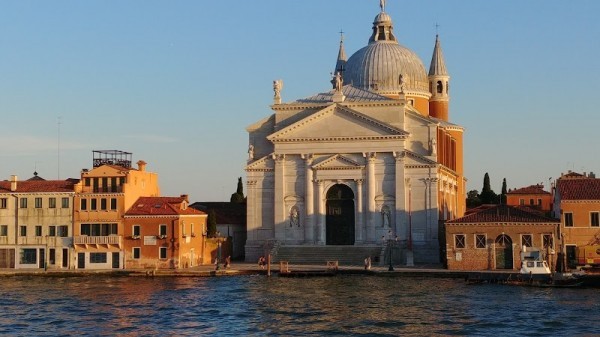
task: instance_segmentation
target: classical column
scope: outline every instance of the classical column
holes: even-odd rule
[[[277,154],[279,155],[274,154],[273,159],[275,160],[274,181],[274,199],[273,204],[274,210],[274,235],[276,240],[281,241],[285,240],[285,231],[286,215],[284,202],[285,190],[285,172],[284,168],[285,162],[285,155]]]
[[[356,226],[358,230],[357,243],[361,243],[365,242],[366,234],[366,230],[364,220],[363,197],[363,181],[364,180],[360,179],[355,180],[357,189],[357,226]]]
[[[404,160],[405,156],[404,152],[394,152],[393,155],[395,159],[395,202],[396,200],[395,209],[395,217],[394,230],[401,240],[407,239],[401,235],[406,232],[407,225],[405,216],[406,212],[406,195],[405,188],[406,190],[405,179],[405,164]]]
[[[305,221],[305,236],[304,240],[306,244],[307,243],[313,244],[315,242],[314,231],[315,233],[314,222],[314,209],[313,180],[313,171],[311,166],[313,158],[311,154],[304,156],[305,162],[305,204],[306,208]]]
[[[372,152],[367,154],[367,185],[368,189],[367,194],[367,206],[368,210],[367,217],[367,235],[366,237],[367,241],[374,242],[376,241],[374,230],[374,219],[376,210],[375,207],[375,196],[376,190],[375,167],[376,153]]]
[[[317,240],[318,244],[324,245],[326,240],[325,235],[326,218],[325,215],[325,205],[323,195],[323,189],[324,181],[320,180],[316,182],[318,187],[317,198],[317,216],[318,220],[317,227]]]

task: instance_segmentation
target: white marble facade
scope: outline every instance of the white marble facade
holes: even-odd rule
[[[248,127],[251,150],[247,168],[247,219],[248,233],[246,245],[246,257],[248,261],[256,260],[263,252],[266,244],[315,245],[327,245],[327,195],[331,188],[339,184],[347,186],[353,194],[351,205],[354,213],[352,245],[381,244],[382,237],[396,236],[407,245],[411,229],[415,260],[438,262],[438,165],[429,140],[435,135],[438,125],[434,120],[424,117],[403,99],[392,99],[377,95],[347,85],[343,88],[344,102],[335,103],[327,99],[336,93],[333,91],[290,103],[272,105],[275,114]]]

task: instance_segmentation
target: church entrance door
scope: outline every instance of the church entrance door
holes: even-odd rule
[[[327,193],[326,210],[326,245],[353,245],[355,240],[354,192],[348,186],[341,184],[336,184],[330,188]]]
[[[495,239],[496,246],[495,250],[496,258],[496,269],[513,269],[513,260],[512,239],[507,235],[503,234],[499,236]]]

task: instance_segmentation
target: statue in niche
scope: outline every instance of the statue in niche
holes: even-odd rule
[[[254,147],[251,143],[248,148],[248,155],[249,159],[254,159]]]
[[[298,227],[300,226],[299,217],[299,213],[297,207],[292,207],[291,211],[290,212],[290,219],[289,224],[290,222],[290,227],[298,226]]]
[[[384,228],[389,228],[391,224],[391,214],[389,206],[385,205],[381,208],[382,222]]]
[[[431,155],[436,155],[437,153],[437,143],[436,138],[435,136],[431,138],[429,143],[430,147],[430,151]]]
[[[404,78],[402,74],[400,74],[399,77],[399,82],[398,80],[399,84],[398,82],[400,88],[400,92],[403,93],[404,93],[405,86],[405,82]]]

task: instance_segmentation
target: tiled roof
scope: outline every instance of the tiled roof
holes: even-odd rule
[[[163,215],[167,216],[178,215],[200,215],[207,214],[189,206],[184,209],[180,206],[185,201],[185,197],[140,197],[125,214],[125,216],[154,215]]]
[[[208,213],[211,209],[215,211],[216,219],[217,224],[246,224],[246,203],[215,202],[195,202],[189,206]]]
[[[545,194],[550,195],[551,193],[543,190],[543,185],[531,185],[530,186],[517,189],[507,192],[507,194]]]
[[[34,180],[17,181],[17,187],[16,191],[11,191],[11,181],[0,181],[0,193],[25,193],[48,192],[74,192],[74,183],[72,179],[62,180],[45,180],[38,179]]]
[[[447,224],[470,224],[493,223],[559,223],[559,220],[546,217],[540,214],[539,211],[533,210],[526,207],[511,206],[502,204],[503,205],[483,205],[478,208],[472,210],[470,214],[460,218],[448,221]]]
[[[368,91],[357,88],[351,85],[346,85],[341,89],[345,97],[345,102],[362,102],[385,101],[390,101],[391,99]],[[316,103],[331,102],[335,90],[330,90],[332,91],[317,94],[307,98],[297,100],[295,103]]]
[[[562,200],[600,200],[600,179],[588,178],[583,178],[579,179],[557,179],[557,192],[560,196]]]

